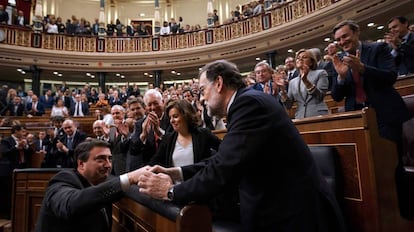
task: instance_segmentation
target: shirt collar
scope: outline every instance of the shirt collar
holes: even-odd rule
[[[238,91],[235,91],[230,99],[230,100],[227,107],[227,114],[228,114],[230,106],[233,104],[235,97]]]

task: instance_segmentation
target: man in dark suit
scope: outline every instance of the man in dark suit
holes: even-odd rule
[[[397,146],[399,157],[399,162],[396,171],[397,192],[399,196],[400,209],[402,216],[408,217],[408,213],[414,215],[414,198],[410,197],[404,197],[406,190],[402,189],[399,183],[401,181],[400,176],[403,175],[402,156],[402,126],[403,122],[407,121],[411,116],[404,102],[399,94],[393,86],[397,78],[397,73],[393,57],[391,56],[389,46],[385,43],[362,43],[359,39],[359,26],[353,21],[347,20],[340,23],[335,26],[333,32],[339,46],[343,49],[344,53],[333,57],[333,62],[339,77],[333,79],[331,95],[335,101],[342,101],[345,97],[345,111],[360,110],[364,107],[371,107],[375,109],[379,132],[381,137],[393,141]],[[405,198],[412,203],[403,202]],[[412,183],[413,193],[414,195],[414,183]],[[410,208],[405,208],[410,204]]]
[[[273,87],[272,84],[273,84],[271,80],[272,78],[273,70],[271,66],[265,61],[261,61],[255,65],[255,69],[254,69],[256,76],[256,84],[253,85],[252,88],[266,93],[268,94],[272,94]]]
[[[56,167],[69,168],[73,168],[75,163],[74,156],[74,151],[77,145],[78,145],[86,139],[86,134],[77,130],[76,126],[74,121],[70,119],[66,119],[62,124],[62,127],[65,132],[64,136],[57,140],[56,149],[52,155],[56,163]]]
[[[410,32],[408,28],[409,23],[406,17],[401,16],[397,16],[392,18],[388,22],[388,28],[390,32],[385,34],[384,38],[386,42],[390,45],[392,49],[391,54],[395,59],[398,69],[398,75],[405,75],[409,73],[414,73],[414,33]]]
[[[38,101],[38,99],[37,95],[32,95],[32,102],[27,104],[27,113],[33,116],[42,116],[45,112],[45,110],[43,104]]]
[[[82,117],[84,116],[89,115],[89,106],[87,102],[83,102],[81,99],[81,95],[80,94],[76,94],[75,96],[75,100],[71,106],[70,111],[70,115],[75,116]]]
[[[18,14],[14,19],[13,24],[19,26],[25,26],[29,24],[27,19],[28,18],[24,17],[24,12],[22,10],[18,10]]]
[[[23,103],[21,101],[21,97],[19,96],[15,96],[13,99],[13,103],[10,103],[8,106],[9,115],[12,116],[22,116],[26,114],[26,110]]]
[[[2,199],[2,203],[0,205],[0,213],[6,217],[6,218],[10,218],[11,205],[12,183],[12,173],[15,168],[26,168],[30,167],[31,159],[33,152],[32,148],[28,145],[27,140],[23,137],[24,129],[21,125],[13,125],[11,131],[11,136],[0,140],[0,153],[2,154],[0,157],[0,163],[2,164],[0,167],[0,199]]]
[[[194,201],[201,202],[221,194],[228,188],[237,188],[240,198],[240,220],[241,226],[238,231],[276,231],[280,232],[293,231],[345,231],[343,219],[338,205],[333,194],[315,164],[308,148],[283,107],[275,98],[262,92],[246,88],[241,75],[236,65],[224,60],[219,60],[206,65],[201,69],[199,85],[201,97],[205,100],[212,115],[222,116],[227,115],[227,132],[216,154],[209,159],[193,165],[171,168],[154,167],[151,171],[160,172],[165,172],[169,175],[146,172],[141,176],[138,184],[141,192],[156,198],[182,203]],[[181,180],[181,173],[184,181],[174,186],[173,180]]]
[[[49,109],[51,109],[53,106],[55,102],[54,103],[54,99],[52,95],[52,91],[49,89],[47,90],[46,90],[44,95],[40,96],[39,101],[44,107],[44,108]]]
[[[135,185],[142,170],[133,171],[118,177],[109,176],[112,168],[111,160],[112,156],[110,151],[109,144],[104,141],[93,139],[92,140],[79,144],[75,151],[76,161],[76,169],[70,170],[64,170],[55,175],[49,182],[49,186],[46,192],[35,228],[35,232],[58,232],[81,231],[96,232],[111,231],[112,221],[112,203],[117,201],[123,197],[123,192],[128,190],[130,185]]]
[[[124,146],[129,148],[129,153],[134,156],[136,156],[135,163],[131,165],[135,168],[139,168],[147,164],[156,152],[158,147],[157,145],[160,141],[163,135],[173,131],[173,129],[169,121],[169,117],[164,111],[164,106],[161,93],[154,89],[149,89],[145,94],[143,99],[146,107],[147,115],[135,123],[135,128],[130,140],[125,142]],[[132,164],[126,164],[129,166]]]

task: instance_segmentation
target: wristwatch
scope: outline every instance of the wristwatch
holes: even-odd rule
[[[172,201],[174,197],[174,185],[172,185],[168,191],[167,193],[167,197],[169,201]]]

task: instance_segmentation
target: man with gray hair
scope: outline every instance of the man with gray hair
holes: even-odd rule
[[[133,134],[130,140],[129,153],[134,156],[137,156],[135,160],[136,164],[130,164],[137,168],[141,167],[150,161],[151,157],[155,154],[158,148],[158,144],[161,140],[163,135],[168,132],[172,132],[173,129],[169,121],[168,115],[164,113],[165,108],[161,93],[155,89],[149,89],[144,95],[143,97],[147,113],[144,118],[138,120],[135,124],[135,129]]]

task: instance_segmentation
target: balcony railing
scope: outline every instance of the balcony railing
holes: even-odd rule
[[[339,1],[331,0],[294,0],[282,4],[272,9],[266,10],[263,14],[234,22],[203,30],[157,37],[150,36],[146,37],[104,37],[57,34],[37,33],[31,30],[13,26],[8,26],[0,25],[0,30],[4,31],[5,38],[3,43],[10,45],[20,46],[62,51],[84,52],[93,53],[137,53],[159,51],[166,51],[190,48],[219,43],[255,34],[300,18],[318,11]]]

